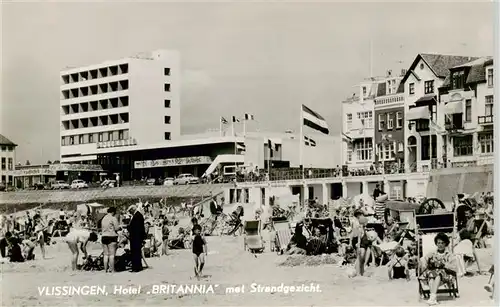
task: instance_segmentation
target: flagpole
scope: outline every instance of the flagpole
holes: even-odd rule
[[[243,120],[243,135],[245,138],[246,134],[246,121],[247,121],[245,117]]]
[[[301,104],[300,111],[300,126],[299,145],[299,167],[301,167],[302,179],[304,179],[304,175],[303,158],[303,134],[303,109]]]
[[[219,128],[220,133],[220,137],[222,137],[222,125],[223,127],[222,122],[222,117],[220,117],[220,130]]]
[[[432,170],[432,156],[433,152],[432,147],[432,129],[429,129],[429,145],[430,163],[430,170]],[[431,126],[432,123],[432,112],[431,110],[429,117],[429,122]]]

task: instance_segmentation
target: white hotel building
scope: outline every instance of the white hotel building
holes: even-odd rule
[[[343,142],[342,155],[342,163],[349,166],[350,169],[362,168],[364,169],[368,168],[374,164],[376,152],[375,151],[375,99],[380,96],[384,96],[388,94],[396,94],[401,77],[389,71],[385,77],[376,77],[367,79],[356,86],[358,91],[350,97],[342,101],[342,132],[347,142]],[[382,82],[387,85],[383,93],[379,93],[379,86]]]
[[[451,68],[449,74],[440,90],[440,101],[438,119],[444,146],[443,159],[447,167],[457,167],[493,164],[494,160],[493,126],[494,120],[493,108],[494,100],[494,86],[493,59],[489,57],[483,57],[467,63]]]
[[[61,163],[81,162],[86,163],[97,163],[97,149],[138,144],[155,144],[177,139],[180,135],[180,55],[174,51],[159,50],[149,53],[89,66],[67,69],[60,73],[60,115]]]

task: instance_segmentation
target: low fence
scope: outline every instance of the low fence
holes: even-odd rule
[[[19,192],[4,192],[0,194],[0,204],[4,205],[30,203],[37,203],[41,204],[48,203],[75,202],[80,202],[97,201],[100,199],[116,199],[150,197],[175,197],[179,198],[200,197],[210,196],[212,194],[220,193],[226,185],[220,184],[202,184],[200,185],[166,186],[132,186],[101,189],[63,190],[17,191]]]

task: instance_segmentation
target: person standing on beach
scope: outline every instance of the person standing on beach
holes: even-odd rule
[[[191,245],[194,258],[195,265],[194,269],[195,275],[198,278],[202,276],[202,272],[205,262],[205,257],[207,254],[207,245],[205,239],[201,234],[202,228],[199,224],[195,224],[193,228],[193,237]]]
[[[38,213],[34,218],[34,227],[35,233],[37,237],[37,240],[40,246],[42,254],[42,258],[45,259],[45,236],[44,232],[46,231],[48,226],[46,226],[41,217]]]
[[[128,229],[130,245],[132,268],[132,272],[139,272],[143,270],[142,261],[142,244],[146,237],[145,224],[144,218],[142,214],[135,205],[131,205],[128,210],[129,213],[133,215],[128,226]]]
[[[115,257],[117,249],[118,239],[119,223],[116,217],[116,208],[111,207],[107,209],[107,214],[103,218],[101,222],[102,234],[102,243],[104,255],[104,268],[106,272],[115,272]]]

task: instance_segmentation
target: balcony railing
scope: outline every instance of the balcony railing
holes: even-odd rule
[[[446,123],[445,126],[445,130],[450,131],[452,131],[463,130],[464,128],[463,124],[454,123],[456,124],[450,123]]]
[[[478,116],[478,124],[493,124],[493,115],[487,115],[485,116]]]

